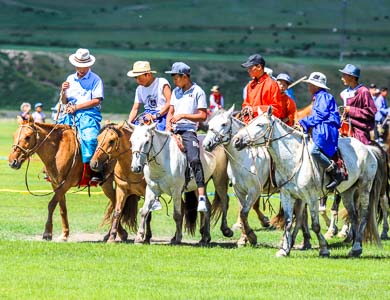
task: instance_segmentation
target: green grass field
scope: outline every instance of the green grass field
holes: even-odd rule
[[[163,299],[330,299],[388,299],[390,295],[388,277],[390,265],[390,241],[384,241],[381,248],[365,244],[362,257],[358,259],[348,259],[349,245],[342,245],[340,238],[330,241],[331,257],[327,259],[318,258],[318,249],[306,251],[293,250],[290,257],[281,259],[274,256],[283,232],[262,229],[253,212],[250,216],[250,222],[255,229],[259,243],[257,247],[236,248],[235,243],[240,236],[237,231],[232,239],[223,238],[217,226],[212,231],[212,242],[210,247],[198,247],[195,242],[200,238],[198,232],[194,238],[184,234],[184,245],[172,246],[165,243],[174,233],[171,203],[167,215],[165,209],[153,214],[152,226],[154,241],[151,245],[133,245],[134,232],[130,234],[128,243],[105,244],[100,240],[109,227],[99,227],[107,201],[97,188],[89,199],[85,193],[67,193],[67,199],[71,236],[71,241],[66,243],[55,241],[61,232],[61,223],[58,208],[54,214],[54,242],[44,242],[40,240],[46,218],[49,196],[35,197],[28,194],[24,183],[25,165],[18,171],[10,169],[6,160],[12,144],[12,132],[17,129],[16,121],[0,120],[0,299],[7,299]],[[37,192],[49,189],[49,184],[38,178],[42,165],[38,158],[33,157],[28,173],[28,182],[31,189]],[[237,200],[231,196],[229,215],[229,226],[235,222],[237,213]],[[272,199],[274,209],[278,207],[277,199]],[[319,245],[314,237],[312,241],[315,248]]]

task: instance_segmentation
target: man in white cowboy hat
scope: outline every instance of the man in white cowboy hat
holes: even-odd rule
[[[136,61],[133,65],[133,69],[128,72],[127,76],[134,78],[139,85],[136,90],[135,94],[134,103],[128,118],[128,122],[137,124],[140,121],[135,120],[142,103],[144,106],[143,118],[147,121],[151,122],[155,121],[158,122],[157,129],[160,130],[165,131],[166,125],[166,115],[169,109],[171,94],[171,88],[169,83],[165,78],[155,77],[153,74],[157,72],[152,70],[149,61]]]
[[[345,180],[345,176],[339,169],[336,163],[332,159],[338,148],[338,142],[340,123],[340,118],[337,105],[334,97],[328,91],[326,76],[322,73],[318,72],[312,72],[308,79],[303,81],[309,84],[308,89],[313,98],[312,114],[298,121],[306,133],[311,129],[314,145],[311,151],[311,155],[317,162],[329,174],[332,179],[330,183],[326,187],[326,188],[333,191],[342,180]]]
[[[218,85],[214,85],[211,89],[210,91],[212,92],[210,95],[209,99],[210,105],[210,111],[213,112],[218,110],[223,109],[224,105],[224,98],[221,92],[220,93],[220,88]]]
[[[100,110],[102,101],[104,97],[103,92],[103,83],[100,77],[96,74],[92,72],[90,68],[95,63],[95,57],[90,54],[89,50],[80,48],[73,54],[69,56],[69,62],[76,68],[76,72],[68,76],[65,82],[62,83],[61,96],[61,102],[66,105],[65,111],[68,115],[60,122],[71,125],[75,124],[80,134],[81,142],[81,148],[82,160],[84,164],[83,181],[80,185],[87,184],[95,185],[102,180],[102,174],[92,173],[89,164],[90,160],[94,153],[97,146],[97,137],[99,133],[102,116]]]
[[[23,102],[20,107],[20,111],[19,116],[24,120],[28,120],[28,119],[30,115],[31,108],[31,104],[27,102]]]

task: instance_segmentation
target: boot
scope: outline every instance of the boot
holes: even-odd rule
[[[93,171],[91,169],[91,178],[89,184],[92,186],[97,186],[97,184],[99,184],[103,183],[103,179],[104,177],[102,173]]]
[[[340,183],[341,181],[345,180],[344,174],[341,172],[337,165],[334,161],[331,161],[331,165],[328,166],[328,168],[326,168],[326,171],[330,176],[332,180],[326,187],[327,189],[331,191],[335,189]]]

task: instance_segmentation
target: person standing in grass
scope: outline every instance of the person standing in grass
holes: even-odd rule
[[[97,146],[97,137],[99,133],[102,116],[100,111],[102,102],[104,97],[103,92],[103,83],[101,79],[98,75],[91,71],[91,67],[95,62],[95,57],[90,54],[89,50],[80,48],[73,54],[69,56],[69,62],[76,68],[76,72],[68,76],[65,82],[62,83],[60,101],[66,105],[65,111],[67,114],[61,121],[61,123],[76,126],[80,135],[81,141],[81,147],[82,161],[84,164],[83,178],[90,179],[89,183],[94,184],[102,182],[103,175],[91,171],[89,164]]]
[[[148,122],[158,122],[157,127],[158,130],[165,131],[166,127],[166,115],[169,109],[171,94],[171,88],[168,82],[165,78],[155,77],[153,74],[157,72],[152,70],[148,61],[138,61],[133,64],[133,69],[128,72],[127,76],[134,78],[139,85],[136,90],[135,94],[134,103],[128,118],[128,122],[138,124],[138,120],[135,119],[142,103],[144,106],[144,119]]]
[[[194,174],[199,196],[197,211],[207,211],[206,198],[205,182],[203,169],[200,158],[200,147],[196,132],[197,128],[197,122],[205,121],[207,117],[207,106],[206,95],[202,88],[192,81],[190,76],[191,70],[189,66],[182,62],[175,62],[172,66],[171,70],[164,72],[171,75],[176,88],[173,90],[171,102],[167,118],[167,130],[179,134],[182,138],[183,144],[186,150],[186,154],[187,160]]]

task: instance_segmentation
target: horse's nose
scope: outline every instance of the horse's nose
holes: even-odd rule
[[[12,168],[17,169],[18,168],[18,164],[16,159],[13,160],[13,161],[9,163],[9,166]]]
[[[99,170],[99,165],[98,161],[95,161],[91,160],[90,162],[90,166],[93,171],[99,171],[98,168]]]
[[[240,149],[241,147],[241,140],[242,142],[241,138],[237,137],[236,136],[233,140],[233,144],[236,149]]]
[[[132,166],[131,169],[133,173],[138,173],[136,174],[141,173],[142,169],[141,166]]]

